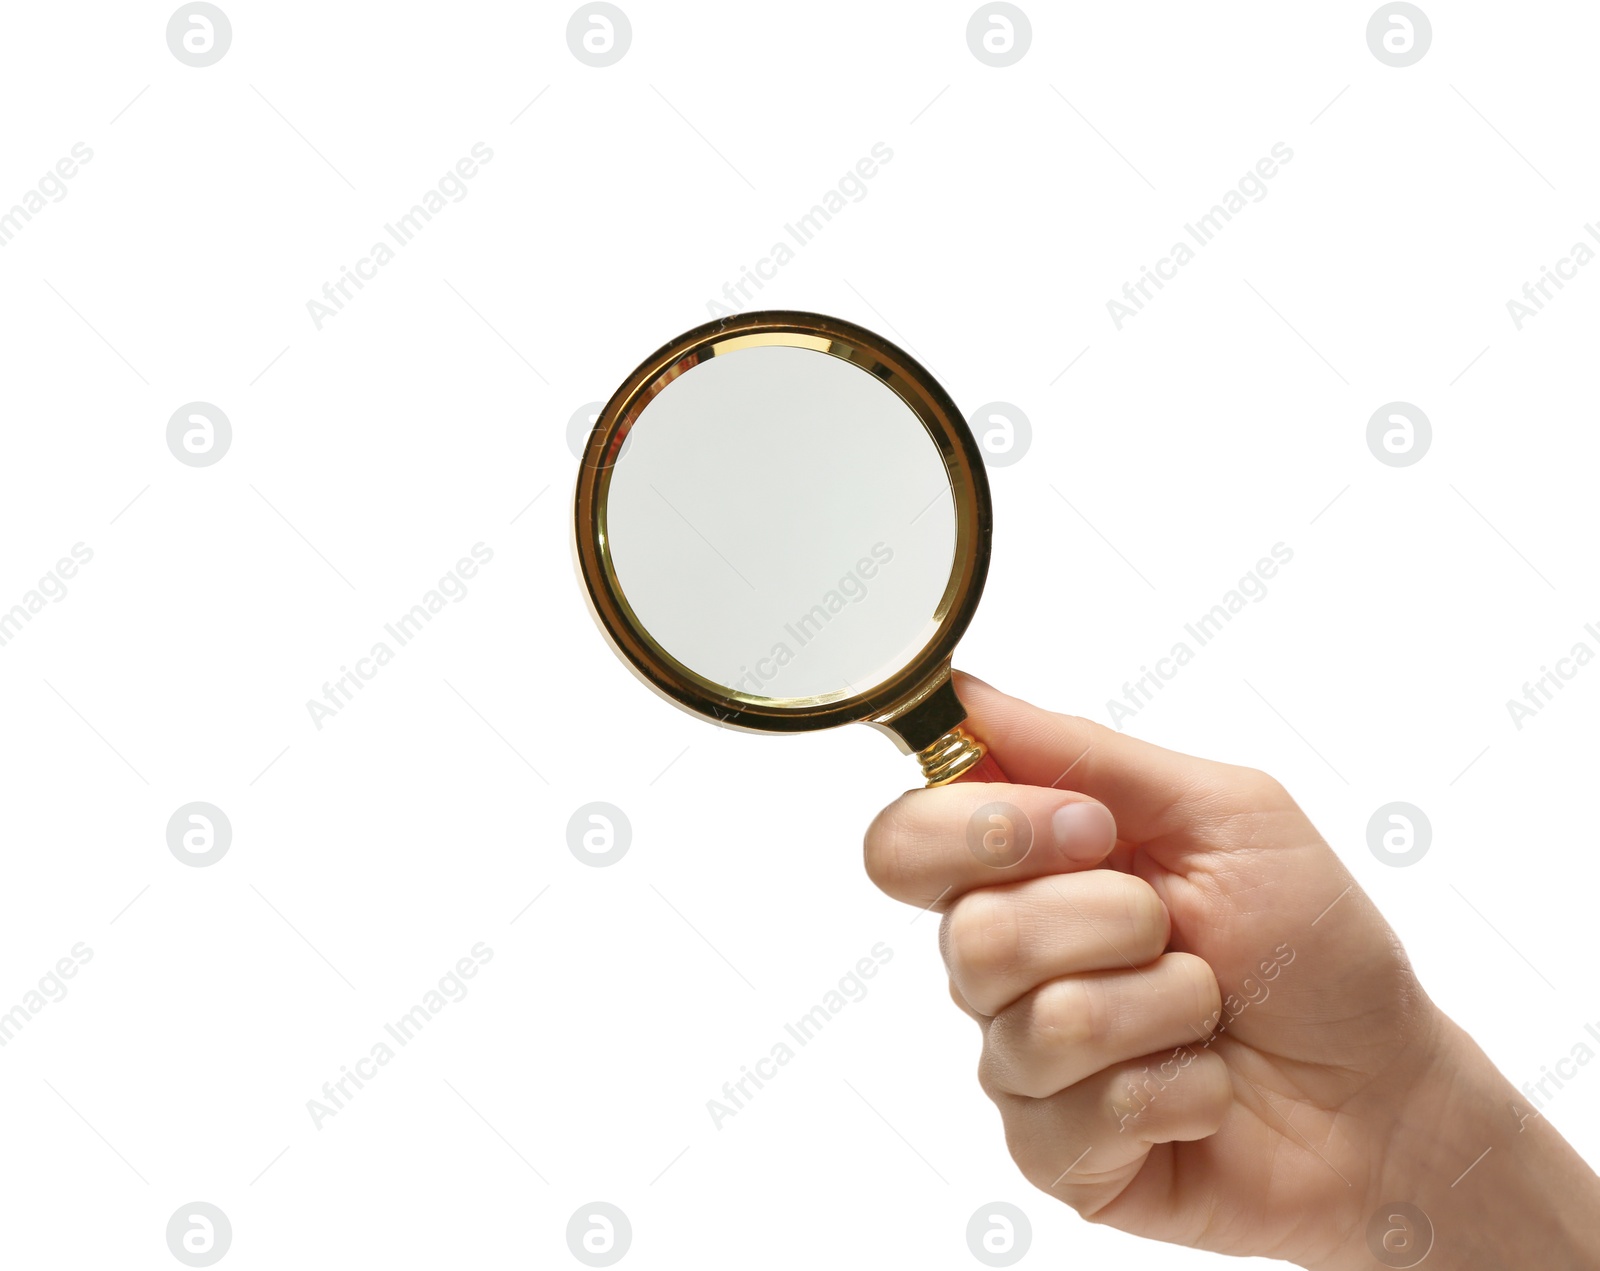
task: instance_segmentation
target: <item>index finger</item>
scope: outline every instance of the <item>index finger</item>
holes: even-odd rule
[[[1007,784],[959,784],[909,791],[879,813],[866,832],[864,843],[866,870],[880,890],[900,901],[940,911],[974,888],[1099,867],[1117,844],[1116,826],[1111,812],[1096,800],[1074,792]]]
[[[1100,800],[1113,811],[1124,839],[1146,844],[1187,823],[1227,774],[1227,766],[1164,748],[1081,717],[1050,712],[1006,694],[973,677],[956,672],[958,692],[969,713],[969,729],[985,741],[1011,780],[1046,787],[1067,787]]]

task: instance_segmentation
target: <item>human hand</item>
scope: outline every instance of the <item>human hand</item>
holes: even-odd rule
[[[959,688],[974,723],[1016,785],[960,784],[905,794],[875,819],[865,839],[867,872],[889,896],[944,913],[939,935],[955,1002],[983,1028],[979,1083],[1000,1108],[1010,1151],[1027,1179],[1092,1220],[1147,1237],[1235,1255],[1273,1256],[1316,1268],[1411,1266],[1424,1234],[1388,1217],[1401,1201],[1427,1213],[1438,1267],[1521,1265],[1600,1265],[1600,1181],[1521,1097],[1423,991],[1394,933],[1282,786],[1261,772],[1170,752],[1082,719],[1047,713],[965,676]],[[1468,1186],[1459,1176],[1490,1145],[1521,1158]],[[985,808],[1009,804],[992,823]]]

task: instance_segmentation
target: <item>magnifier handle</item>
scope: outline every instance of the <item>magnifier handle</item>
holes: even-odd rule
[[[1009,779],[991,753],[985,753],[982,760],[954,780],[958,783],[963,782],[990,782],[1009,783]]]
[[[1009,779],[989,749],[965,728],[958,725],[942,735],[933,743],[916,753],[930,787],[959,782],[986,782],[1009,783]]]

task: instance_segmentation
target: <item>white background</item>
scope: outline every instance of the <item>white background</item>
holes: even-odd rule
[[[0,60],[0,206],[10,206],[81,141],[94,157],[0,252],[1,606],[15,604],[79,541],[94,558],[0,653],[6,806],[0,1009],[12,1007],[79,940],[94,957],[0,1052],[8,1251],[18,1267],[175,1267],[162,1233],[175,1208],[204,1199],[230,1216],[229,1266],[573,1266],[563,1233],[574,1208],[606,1199],[632,1220],[631,1266],[966,1266],[973,1209],[1009,1199],[1032,1217],[1031,1265],[1237,1266],[1090,1226],[1019,1179],[974,1074],[979,1035],[947,1002],[932,920],[884,900],[862,875],[859,838],[873,811],[914,780],[912,763],[864,727],[786,740],[721,732],[656,700],[613,657],[587,618],[569,562],[570,416],[683,328],[879,141],[894,158],[758,299],[855,319],[916,351],[964,408],[1010,401],[1032,420],[1032,450],[992,476],[998,526],[987,596],[957,663],[1041,704],[1094,716],[1278,541],[1294,561],[1128,728],[1170,746],[1267,768],[1287,784],[1400,932],[1429,990],[1519,1085],[1567,1054],[1597,1013],[1592,948],[1596,667],[1518,730],[1505,705],[1596,623],[1593,356],[1600,264],[1590,265],[1519,332],[1505,305],[1600,218],[1592,6],[1431,5],[1433,47],[1411,68],[1383,66],[1366,47],[1367,4],[1030,8],[1032,48],[1003,70],[968,51],[966,4],[630,4],[632,47],[604,70],[568,51],[565,6],[227,4],[232,48],[199,70],[168,52],[164,5],[11,6]],[[895,951],[870,988],[738,1116],[715,1130],[704,1105],[880,940]],[[495,553],[469,590],[319,731],[305,705],[479,541]],[[1121,332],[1105,305],[1280,141],[1294,160]],[[412,1045],[319,1130],[305,1107],[480,940],[494,957]],[[321,331],[305,305],[480,141],[494,159]],[[1425,809],[1435,840],[1420,864],[1394,869],[1367,850],[1367,818],[1392,799]],[[596,870],[567,851],[567,818],[592,799],[624,808],[634,840],[618,865]],[[185,467],[166,448],[167,417],[196,399],[226,411],[234,441],[214,467]],[[1367,418],[1395,399],[1425,410],[1435,437],[1421,463],[1393,469],[1366,448]],[[192,869],[167,850],[167,818],[193,799],[223,808],[234,840],[219,864]],[[1600,1072],[1587,1068],[1545,1111],[1590,1160],[1600,1159]]]

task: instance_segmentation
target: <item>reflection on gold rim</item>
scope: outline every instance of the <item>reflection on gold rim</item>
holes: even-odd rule
[[[909,748],[917,751],[960,722],[959,706],[948,686],[950,656],[975,611],[987,570],[992,530],[991,502],[981,455],[954,402],[923,367],[890,342],[846,321],[798,311],[763,311],[719,320],[691,330],[656,351],[629,376],[599,414],[582,457],[575,503],[575,554],[591,609],[613,647],[648,685],[678,705],[730,726],[761,731],[807,731],[862,720],[886,726]],[[808,348],[848,360],[886,383],[917,415],[937,447],[950,483],[955,512],[956,540],[951,576],[932,616],[939,624],[921,651],[888,679],[861,692],[851,688],[816,697],[774,698],[748,694],[706,679],[662,649],[635,615],[615,574],[607,532],[607,502],[614,465],[629,432],[646,407],[668,384],[705,359],[746,348],[773,345]],[[907,733],[904,726],[912,718],[920,722]]]

